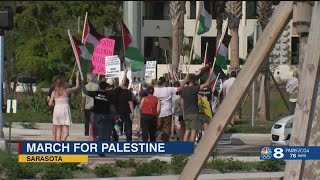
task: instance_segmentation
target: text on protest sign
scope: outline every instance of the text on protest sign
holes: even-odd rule
[[[91,60],[94,67],[93,72],[95,74],[105,75],[105,57],[108,56],[113,56],[114,52],[115,40],[106,38],[104,38],[100,40],[98,45],[94,48],[94,52]]]
[[[145,75],[145,79],[152,79],[156,77],[156,69],[157,61],[147,61],[146,64]]]
[[[105,72],[106,78],[115,78],[120,77],[121,65],[120,59],[119,59],[117,55],[115,56],[107,56],[105,61]]]

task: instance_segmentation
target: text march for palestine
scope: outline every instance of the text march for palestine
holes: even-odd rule
[[[191,142],[19,142],[19,162],[88,162],[88,154],[108,154],[129,155],[166,154],[193,154],[194,150],[194,144]]]

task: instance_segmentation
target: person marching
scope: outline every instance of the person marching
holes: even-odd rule
[[[156,138],[157,124],[156,125],[157,118],[160,113],[160,101],[157,97],[153,95],[154,93],[154,89],[152,86],[148,86],[146,90],[148,94],[147,96],[143,97],[140,103],[139,107],[141,111],[141,123],[140,121],[142,132],[142,140],[144,141],[148,141],[149,137],[151,142],[155,142]]]
[[[94,118],[95,123],[98,137],[98,141],[111,141],[111,138],[115,120],[117,116],[116,106],[115,104],[116,98],[116,94],[113,89],[113,86],[109,85],[107,82],[103,81],[102,80],[99,84],[99,90],[97,91],[87,91],[87,90],[83,83],[82,84],[82,89],[84,94],[94,98],[94,104],[93,108]],[[100,154],[99,155],[99,156],[103,157],[106,155]]]
[[[71,88],[66,88],[64,83],[64,79],[58,78],[56,81],[55,88],[51,95],[49,103],[49,106],[54,106],[53,113],[53,122],[55,131],[54,136],[55,134],[54,140],[57,141],[66,141],[67,138],[69,134],[69,126],[70,126],[72,122],[71,117],[71,112],[69,102],[70,94],[77,92],[79,89],[79,72],[77,72],[76,81],[76,86]]]
[[[181,91],[184,87],[186,83],[188,74],[182,84],[178,87],[166,87],[165,79],[164,77],[160,77],[157,85],[154,89],[154,96],[158,97],[160,99],[161,107],[161,108],[157,123],[157,128],[162,131],[161,138],[161,140],[165,142],[169,141],[171,132],[172,120],[172,96],[176,93]]]

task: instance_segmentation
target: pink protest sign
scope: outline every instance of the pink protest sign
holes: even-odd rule
[[[93,68],[93,73],[96,74],[105,75],[105,57],[108,56],[113,56],[114,52],[115,40],[106,38],[104,38],[100,40],[98,45],[94,48],[94,50],[92,58],[91,58],[94,69]]]

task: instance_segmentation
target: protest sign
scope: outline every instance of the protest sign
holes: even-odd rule
[[[91,60],[94,67],[93,72],[95,74],[105,75],[105,57],[108,56],[113,56],[114,52],[115,40],[106,38],[102,38],[99,42],[99,43],[94,49],[93,55]]]
[[[138,71],[132,71],[132,83],[133,85],[138,84],[144,82],[144,69],[142,69]]]
[[[145,75],[145,79],[154,79],[156,76],[156,69],[157,61],[148,61],[146,62]]]
[[[105,74],[106,78],[116,78],[120,77],[120,75],[121,65],[120,60],[117,55],[113,56],[107,56],[105,59]]]

